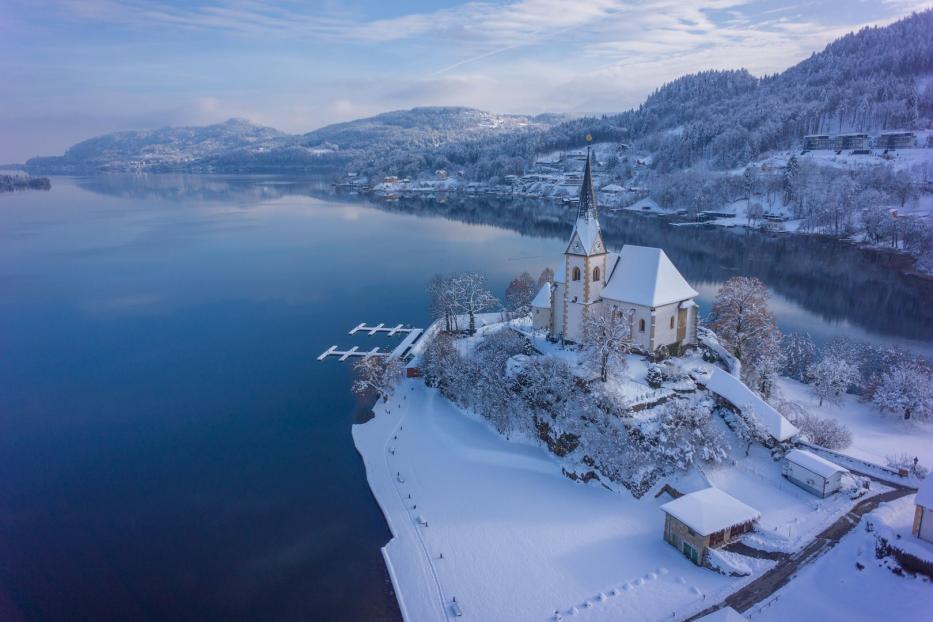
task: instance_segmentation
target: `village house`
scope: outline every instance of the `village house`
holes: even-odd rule
[[[841,134],[836,137],[836,150],[841,151],[845,150],[862,151],[869,149],[869,138],[868,134],[862,133],[852,133],[850,134]]]
[[[701,566],[706,565],[709,549],[722,547],[754,529],[755,522],[761,517],[758,511],[719,489],[712,487],[684,495],[661,506],[665,514],[664,539],[694,563]]]
[[[916,135],[912,132],[889,132],[880,134],[876,139],[876,147],[880,149],[889,150],[912,148],[916,147]]]
[[[832,137],[830,135],[822,134],[816,135],[808,135],[803,138],[803,151],[824,150],[829,150],[833,148],[834,144]]]
[[[793,449],[785,455],[782,465],[782,475],[798,486],[819,497],[825,497],[839,490],[841,486],[841,479],[844,474],[849,474],[848,470],[807,450]]]
[[[933,543],[933,476],[928,476],[923,481],[917,493],[915,501],[916,506],[914,519],[912,529],[913,534],[925,541]]]
[[[677,352],[683,346],[697,343],[697,306],[694,299],[698,294],[686,281],[661,248],[624,245],[619,253],[608,251],[603,243],[598,216],[592,173],[591,157],[587,156],[580,194],[576,221],[563,257],[554,270],[555,275],[549,299],[551,309],[535,306],[536,327],[547,328],[550,339],[577,342],[581,340],[585,319],[589,313],[608,308],[617,313],[632,312],[632,344],[643,350],[653,353],[664,346]],[[538,303],[546,298],[539,292]]]

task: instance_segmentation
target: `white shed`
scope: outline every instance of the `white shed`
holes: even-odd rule
[[[846,469],[807,450],[793,449],[785,455],[782,467],[782,474],[789,480],[804,489],[820,497],[825,497],[837,491],[841,486],[841,476],[850,472]]]
[[[933,474],[924,479],[919,489],[915,500],[916,508],[912,532],[919,538],[933,543]]]

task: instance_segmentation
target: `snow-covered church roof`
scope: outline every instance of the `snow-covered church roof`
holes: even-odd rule
[[[703,537],[730,527],[759,519],[761,515],[758,511],[719,489],[714,487],[710,487],[680,497],[661,506],[661,509],[689,527]]]
[[[624,245],[614,269],[611,271],[609,281],[602,291],[603,298],[651,307],[656,307],[693,298],[699,294],[687,282],[661,248],[630,245]]]
[[[551,283],[544,283],[530,305],[535,308],[544,308],[549,309],[551,306]]]

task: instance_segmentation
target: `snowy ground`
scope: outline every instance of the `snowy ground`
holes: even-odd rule
[[[920,463],[928,467],[933,467],[933,422],[906,422],[895,416],[879,412],[873,405],[860,402],[854,395],[844,395],[839,405],[824,402],[822,408],[809,386],[782,376],[777,384],[783,398],[796,402],[818,416],[834,418],[846,424],[852,432],[853,438],[852,445],[841,452],[854,457],[883,465],[886,457],[905,453],[919,458]]]
[[[838,545],[811,565],[804,568],[794,580],[768,600],[745,612],[746,616],[755,622],[815,621],[842,620],[849,622],[874,622],[880,620],[918,620],[929,619],[930,606],[933,601],[933,582],[921,576],[897,575],[890,568],[894,566],[889,557],[879,561],[875,555],[875,536],[865,530],[866,523],[875,520],[879,514],[896,514],[909,520],[913,510],[913,495],[881,506],[862,520]]]
[[[678,618],[736,589],[748,579],[732,579],[693,565],[663,540],[663,513],[657,508],[670,498],[647,495],[641,500],[607,490],[596,484],[582,485],[561,476],[559,463],[540,448],[506,441],[484,423],[460,411],[418,380],[407,380],[388,404],[377,404],[375,419],[353,428],[353,436],[364,461],[371,486],[395,537],[383,550],[406,620],[446,620],[454,597],[468,620],[550,620],[557,609],[565,619],[598,620],[655,620],[676,613]],[[771,564],[754,560],[756,574]]]

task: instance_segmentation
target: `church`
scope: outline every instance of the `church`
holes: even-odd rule
[[[533,321],[535,329],[547,332],[550,339],[577,343],[581,340],[584,318],[595,310],[607,307],[620,312],[632,311],[632,344],[638,348],[652,353],[663,347],[673,351],[697,341],[698,308],[694,300],[698,294],[683,277],[661,248],[624,245],[619,253],[607,251],[601,235],[592,172],[592,157],[588,150],[576,220],[564,255],[554,270],[554,282],[545,284],[533,300]]]

